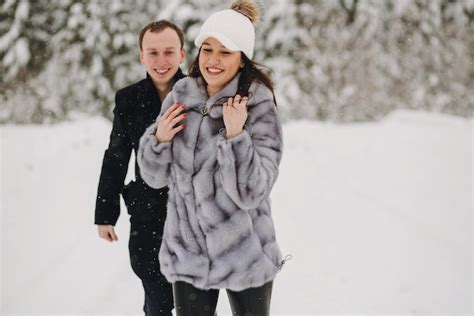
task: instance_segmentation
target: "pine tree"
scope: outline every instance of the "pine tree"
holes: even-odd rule
[[[474,39],[473,35],[474,7],[472,0],[415,0],[411,1],[345,0],[261,0],[263,18],[257,29],[255,60],[269,66],[276,85],[277,98],[282,116],[287,119],[303,118],[337,121],[377,120],[396,108],[422,109],[472,116],[474,105],[473,87],[474,83]],[[138,32],[147,22],[163,18],[173,21],[185,31],[189,62],[197,53],[193,42],[202,23],[211,13],[228,7],[229,3],[216,0],[181,0],[171,1],[123,0],[119,1],[81,0],[5,0],[0,7],[0,122],[43,122],[65,120],[75,111],[104,115],[110,118],[114,95],[119,88],[143,78],[144,71],[138,60]]]

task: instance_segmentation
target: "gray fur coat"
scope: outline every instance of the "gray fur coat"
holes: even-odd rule
[[[170,282],[183,281],[202,289],[223,288],[239,291],[247,288],[260,286],[274,278],[282,263],[281,253],[276,241],[269,195],[277,176],[282,153],[282,131],[271,91],[261,83],[253,82],[249,90],[248,119],[242,133],[230,139],[225,138],[222,104],[229,96],[234,96],[237,90],[239,75],[238,73],[225,88],[208,98],[202,79],[188,77],[178,81],[162,105],[161,116],[176,100],[188,107],[188,117],[184,120],[186,128],[177,134],[171,142],[158,143],[155,137],[156,123],[149,127],[141,138],[137,159],[143,179],[152,187],[158,188],[169,184],[169,200],[162,244],[159,254],[161,271]],[[209,109],[208,113],[201,109],[205,107]]]

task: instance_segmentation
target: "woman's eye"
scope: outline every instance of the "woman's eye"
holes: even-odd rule
[[[225,51],[221,53],[225,55],[230,55],[231,53],[232,52]]]
[[[202,50],[205,52],[211,52],[212,50],[211,49],[203,48]]]

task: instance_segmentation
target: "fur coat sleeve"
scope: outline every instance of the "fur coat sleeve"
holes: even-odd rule
[[[220,175],[224,190],[241,209],[248,210],[257,208],[269,195],[278,175],[278,168],[282,155],[282,130],[271,92],[262,85],[258,88],[265,91],[262,98],[260,93],[255,94],[261,100],[255,100],[248,108],[248,120],[242,133],[230,139],[220,136],[217,142],[217,159],[220,166]]]
[[[160,115],[158,117],[155,123],[148,127],[143,135],[140,139],[139,148],[137,156],[137,162],[140,168],[140,172],[143,179],[150,187],[157,189],[168,185],[168,180],[170,165],[172,158],[172,151],[171,153],[172,142],[167,142],[159,143],[156,138],[155,135],[157,128],[157,124],[162,115],[174,104],[173,94],[170,92],[163,102]]]

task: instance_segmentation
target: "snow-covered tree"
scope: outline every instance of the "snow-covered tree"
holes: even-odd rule
[[[461,115],[472,115],[474,100],[473,92],[474,76],[474,0],[468,0],[337,0],[261,0],[263,18],[257,29],[257,36],[255,60],[270,67],[276,86],[277,98],[282,115],[285,119],[304,118],[337,121],[356,121],[377,119],[398,107],[439,111]],[[167,1],[127,0],[113,1],[91,0],[5,0],[0,7],[0,122],[39,122],[64,120],[74,111],[110,116],[116,90],[143,77],[144,71],[138,60],[138,32],[147,22],[163,18],[173,21],[184,29],[189,61],[197,54],[193,42],[203,21],[210,13],[228,7],[229,3],[216,0],[183,0]]]
[[[377,119],[397,107],[418,108],[468,115],[473,109],[472,88],[472,45],[474,37],[468,36],[470,28],[472,33],[472,17],[469,5],[472,1],[419,0],[405,1],[349,0],[290,1],[275,1],[268,6],[259,48],[261,55],[275,72],[279,98],[286,116],[295,118],[313,118],[338,121],[351,121]]]
[[[72,111],[78,110],[90,113],[99,113],[110,117],[115,90],[145,75],[138,62],[138,34],[143,24],[153,20],[160,8],[160,3],[141,0],[105,1],[96,0],[84,1],[63,0],[37,1],[12,0],[3,5],[0,15],[7,18],[0,25],[0,29],[8,31],[0,37],[1,71],[7,75],[2,80],[2,103],[6,105],[1,111],[0,119],[21,122],[64,119]]]

